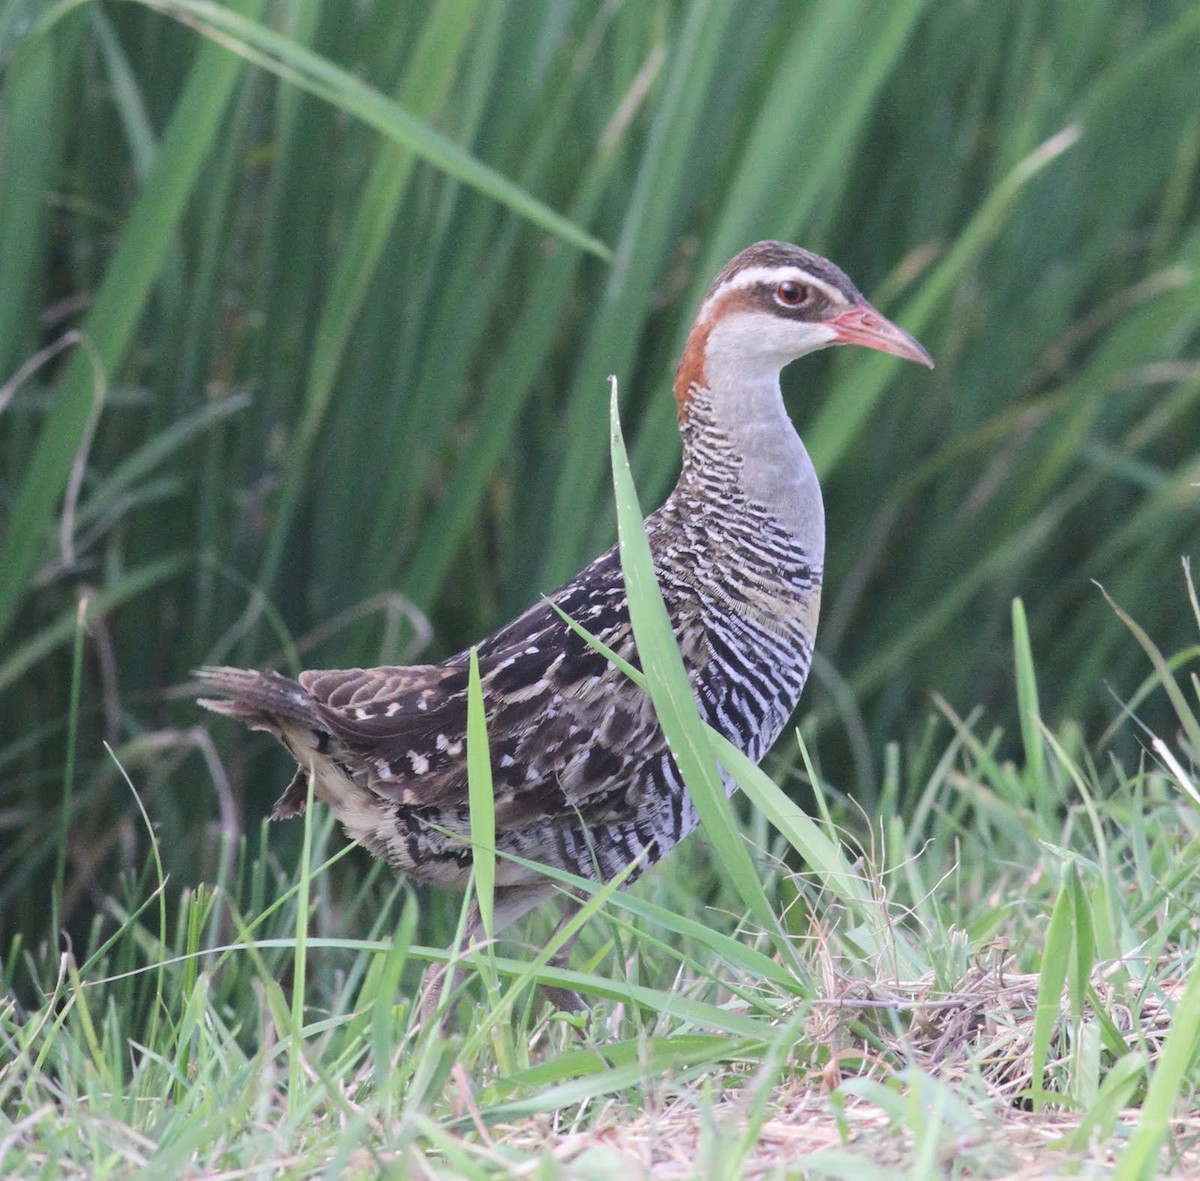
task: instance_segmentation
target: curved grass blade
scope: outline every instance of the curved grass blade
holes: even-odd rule
[[[488,166],[404,108],[341,67],[259,23],[207,0],[129,0],[160,12],[191,27],[225,49],[349,113],[453,177],[501,203],[539,227],[605,260],[610,252],[605,245]]]
[[[763,930],[773,933],[781,948],[789,947],[739,830],[702,721],[697,710],[658,583],[621,432],[617,400],[616,378],[611,379],[610,418],[612,466],[618,523],[619,548],[633,631],[647,686],[669,748],[723,869]]]

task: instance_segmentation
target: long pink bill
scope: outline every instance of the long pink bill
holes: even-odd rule
[[[917,340],[877,312],[872,306],[864,302],[840,314],[828,324],[836,331],[836,343],[858,345],[874,349],[933,368],[934,363],[929,353]]]

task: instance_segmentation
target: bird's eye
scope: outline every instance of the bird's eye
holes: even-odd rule
[[[777,302],[781,305],[788,308],[800,308],[810,301],[812,294],[811,288],[801,283],[791,280],[786,280],[778,284],[775,295]]]

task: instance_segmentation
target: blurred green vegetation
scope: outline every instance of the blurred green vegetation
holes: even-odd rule
[[[795,415],[825,478],[830,543],[819,663],[799,715],[827,778],[871,809],[881,792],[872,752],[906,737],[919,758],[932,695],[1012,726],[1010,600],[1024,596],[1047,722],[1071,718],[1099,734],[1145,677],[1141,655],[1092,582],[1098,580],[1168,653],[1195,641],[1178,559],[1197,552],[1200,467],[1200,72],[1200,8],[1186,0],[864,2],[475,0],[209,5],[192,0],[62,3],[11,0],[0,13],[0,931],[45,932],[52,881],[63,880],[61,921],[79,920],[146,851],[133,798],[104,742],[116,751],[153,816],[177,878],[218,875],[215,835],[259,818],[287,774],[263,739],[215,726],[220,762],[185,685],[198,662],[336,665],[436,657],[460,649],[560,582],[616,536],[607,463],[607,374],[619,375],[626,438],[642,504],[657,504],[675,477],[678,453],[668,382],[699,293],[730,254],[763,236],[794,240],[834,258],[882,309],[920,337],[939,362],[932,375],[848,349],[802,362],[786,379]]]

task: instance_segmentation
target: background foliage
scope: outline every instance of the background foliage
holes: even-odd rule
[[[1011,724],[1009,601],[1025,597],[1047,719],[1076,719],[1097,735],[1144,680],[1145,662],[1092,583],[1098,579],[1169,653],[1195,641],[1177,559],[1196,549],[1200,371],[1194,359],[1200,310],[1200,9],[1185,0],[821,3],[442,1],[346,4],[132,0],[51,5],[19,0],[0,11],[0,415],[0,934],[47,937],[51,882],[64,884],[59,921],[79,925],[146,850],[133,798],[103,742],[115,750],[152,814],[176,878],[221,877],[216,835],[253,827],[287,772],[262,740],[216,726],[211,741],[187,692],[188,669],[207,661],[320,665],[435,658],[464,646],[561,581],[615,536],[607,462],[606,375],[619,374],[626,436],[642,503],[658,503],[678,464],[669,379],[699,292],[729,255],[759,237],[790,238],[829,255],[937,357],[933,375],[849,350],[803,362],[787,379],[792,407],[825,479],[831,541],[819,662],[800,716],[828,779],[869,808],[880,802],[882,742],[899,737],[919,764],[932,694]]]

